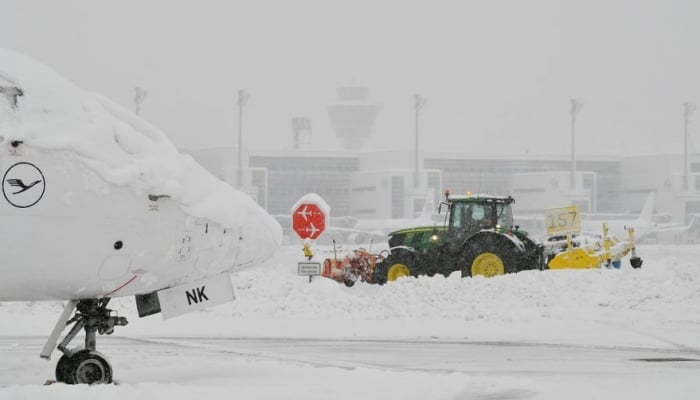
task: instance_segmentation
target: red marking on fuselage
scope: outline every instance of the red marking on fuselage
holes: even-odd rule
[[[108,297],[122,289],[126,286],[132,282],[137,278],[138,278],[138,275],[135,275],[130,278],[130,279],[120,286],[112,291],[106,294],[105,297]]]

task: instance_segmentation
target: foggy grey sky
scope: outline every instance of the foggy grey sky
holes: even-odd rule
[[[192,148],[234,144],[237,140],[236,90],[243,88],[253,94],[244,112],[244,145],[254,148],[287,149],[292,147],[291,118],[299,115],[313,118],[313,148],[337,148],[325,108],[335,97],[335,87],[352,83],[368,85],[372,99],[383,106],[373,137],[364,147],[413,149],[413,93],[421,93],[429,99],[421,114],[421,142],[426,150],[491,154],[570,154],[570,98],[576,97],[585,104],[577,119],[577,153],[637,154],[682,152],[683,101],[700,102],[700,1],[188,1],[0,1],[0,45],[26,54],[51,66],[83,88],[99,92],[133,110],[133,88],[140,85],[149,91],[141,115],[165,131],[178,146]],[[700,113],[691,118],[693,150],[700,149]]]

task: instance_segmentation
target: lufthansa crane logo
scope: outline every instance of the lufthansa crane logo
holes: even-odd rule
[[[38,203],[44,195],[45,187],[45,180],[43,174],[39,168],[32,164],[27,162],[20,162],[11,166],[6,172],[3,178],[3,184],[2,188],[5,199],[13,206],[19,208],[26,208],[31,207]]]

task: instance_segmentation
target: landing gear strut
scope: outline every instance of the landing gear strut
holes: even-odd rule
[[[112,368],[105,356],[96,351],[96,333],[103,334],[112,334],[115,326],[125,326],[128,322],[125,317],[112,316],[112,310],[106,308],[110,298],[73,301],[69,302],[45,346],[41,356],[48,359],[53,351],[60,334],[67,325],[74,324],[70,331],[57,347],[63,354],[56,365],[56,381],[71,384],[112,383]],[[69,344],[83,328],[85,332],[85,339],[84,348],[71,350],[67,348]],[[76,310],[75,317],[68,319],[74,308]]]

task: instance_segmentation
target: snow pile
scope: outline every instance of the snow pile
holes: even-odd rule
[[[320,368],[302,365],[287,365],[283,363],[224,358],[215,355],[185,356],[189,363],[185,369],[176,355],[164,362],[163,357],[168,357],[167,352],[152,358],[141,358],[136,355],[125,364],[115,363],[123,383],[116,385],[80,385],[70,386],[59,384],[44,386],[37,384],[18,384],[0,388],[0,399],[92,400],[157,399],[215,399],[302,400],[355,399],[371,400],[396,399],[409,400],[470,398],[461,396],[466,392],[493,391],[494,381],[466,378],[460,374],[431,374],[423,372],[404,372],[384,371],[368,368],[358,368],[351,371],[338,368]],[[43,376],[37,375],[35,380],[39,382]]]
[[[359,283],[350,288],[329,279],[317,277],[309,284],[308,278],[296,276],[296,263],[301,252],[300,246],[285,247],[264,265],[236,273],[232,277],[236,294],[235,302],[165,321],[158,316],[138,319],[132,299],[114,299],[112,305],[132,322],[123,334],[168,336],[189,335],[231,337],[412,337],[468,338],[487,340],[522,340],[555,343],[579,343],[614,345],[649,344],[649,336],[635,336],[634,329],[682,341],[697,342],[697,317],[700,313],[700,267],[694,262],[696,247],[642,247],[640,253],[646,261],[641,269],[635,270],[625,264],[621,270],[576,270],[528,271],[488,279],[480,277],[462,279],[459,275],[407,278],[381,286]],[[60,303],[0,303],[0,312],[11,315],[21,323],[4,328],[5,333],[43,335],[60,312]],[[607,334],[611,329],[626,331],[625,335]],[[30,309],[35,315],[26,315]]]
[[[309,284],[308,278],[296,276],[296,261],[301,250],[300,246],[285,247],[265,264],[232,275],[237,300],[202,312],[164,321],[159,316],[137,319],[132,299],[114,299],[113,306],[132,321],[125,331],[130,335],[177,335],[186,334],[210,336],[331,337],[363,336],[402,337],[432,336],[449,338],[469,336],[504,340],[523,335],[529,340],[558,341],[577,340],[586,332],[578,332],[579,326],[590,323],[624,326],[628,329],[643,327],[681,337],[685,336],[681,330],[673,331],[668,327],[689,324],[700,315],[700,268],[694,261],[695,247],[659,246],[644,247],[639,250],[646,261],[639,271],[625,265],[622,269],[529,271],[492,278],[461,278],[458,273],[448,276],[405,278],[382,286],[359,283],[350,288],[329,279],[317,277]],[[0,311],[24,322],[3,329],[6,334],[20,334],[28,331],[42,336],[60,311],[60,303],[0,303]],[[211,330],[211,320],[216,320],[218,328]],[[619,344],[613,337],[610,344]]]
[[[653,258],[638,270],[625,266],[621,269],[529,271],[492,278],[477,277],[462,279],[458,272],[448,276],[407,278],[382,286],[359,283],[351,289],[327,279],[317,278],[310,284],[302,277],[294,276],[293,265],[278,264],[276,273],[255,269],[235,274],[234,281],[238,287],[239,299],[232,308],[236,316],[267,315],[271,317],[292,315],[367,319],[440,317],[461,319],[492,318],[507,320],[524,319],[531,315],[566,315],[573,309],[606,311],[604,310],[683,313],[700,306],[700,268],[688,262],[680,262],[675,258]],[[286,251],[300,252],[295,248]]]
[[[625,265],[619,270],[582,270],[530,271],[493,278],[432,277],[406,278],[381,286],[358,283],[352,289],[325,278],[296,277],[296,262],[302,245],[285,247],[266,264],[232,275],[238,299],[232,303],[165,321],[156,316],[138,319],[132,299],[114,299],[112,305],[131,321],[127,327],[117,328],[112,338],[98,338],[102,350],[110,355],[122,385],[95,388],[58,386],[42,388],[37,384],[53,374],[53,365],[36,357],[61,308],[59,303],[0,303],[0,318],[14,323],[4,325],[0,337],[0,358],[10,360],[9,368],[0,363],[0,398],[137,398],[189,398],[195,395],[219,398],[223,394],[246,398],[274,399],[291,398],[400,398],[404,399],[503,398],[606,398],[605,394],[626,398],[697,398],[696,363],[664,365],[624,359],[641,355],[700,357],[700,266],[696,263],[697,246],[639,246],[639,253],[646,261],[639,271]],[[465,363],[467,373],[426,372],[408,362],[401,368],[402,353],[389,354],[388,365],[399,365],[399,371],[383,368],[366,368],[358,363],[316,364],[313,356],[286,359],[284,353],[248,351],[235,345],[236,338],[289,338],[318,339],[320,348],[342,345],[337,341],[367,339],[381,348],[386,343],[418,343],[435,341],[506,346],[507,361],[496,357],[485,365]],[[546,361],[557,348],[568,362]],[[463,354],[476,357],[479,349],[471,347]],[[523,360],[517,361],[520,350],[528,352]],[[540,348],[548,354],[540,361]],[[179,365],[181,359],[187,359],[187,366]]]
[[[249,219],[263,221],[272,238],[281,243],[280,226],[270,217],[248,196],[235,190],[209,173],[188,155],[182,155],[161,131],[119,105],[97,94],[87,92],[77,87],[49,68],[27,57],[6,49],[0,49],[0,82],[20,88],[24,94],[18,98],[18,107],[14,110],[8,102],[0,97],[0,143],[17,140],[30,147],[42,150],[61,150],[73,153],[77,159],[96,172],[103,179],[111,184],[130,186],[135,192],[170,196],[178,202],[185,212],[193,216],[208,218],[228,227],[243,223]]]

